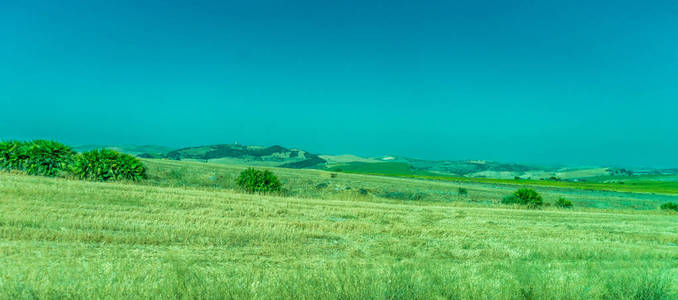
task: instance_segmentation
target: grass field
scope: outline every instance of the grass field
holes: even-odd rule
[[[366,174],[394,175],[407,176],[417,175],[426,176],[436,176],[436,173],[413,169],[409,164],[401,162],[379,162],[375,163],[369,162],[353,162],[349,163],[346,163],[329,169],[335,171],[351,173]]]
[[[322,199],[358,199],[362,201],[381,201],[385,199],[402,200],[420,200],[434,202],[454,202],[458,205],[473,205],[477,204],[492,205],[496,204],[505,196],[524,185],[525,181],[497,181],[472,178],[467,180],[442,180],[436,176],[433,180],[427,180],[428,177],[414,178],[391,176],[373,176],[361,174],[335,173],[336,178],[331,177],[331,172],[316,170],[305,170],[274,168],[274,172],[280,176],[285,186],[285,195],[294,197]],[[246,166],[164,160],[144,160],[150,170],[149,184],[176,187],[197,187],[217,189],[235,189],[235,178]],[[664,202],[678,202],[678,195],[670,194],[635,193],[599,190],[587,190],[581,187],[571,188],[566,185],[561,187],[548,185],[533,185],[543,195],[548,203],[552,203],[561,197],[571,200],[577,208],[602,208],[655,210]],[[461,197],[458,193],[458,187],[466,188],[469,194]]]
[[[565,195],[575,203],[575,209],[529,210],[496,204],[515,187],[491,183],[434,181],[349,174],[337,174],[314,170],[273,169],[282,179],[287,189],[280,195],[248,195],[234,190],[233,179],[244,166],[148,160],[150,179],[140,184],[90,182],[0,173],[0,298],[15,299],[48,298],[181,298],[306,298],[368,299],[372,298],[548,299],[676,299],[678,294],[678,215],[655,209],[661,202],[674,201],[676,196],[594,191],[567,188],[537,187],[547,202]],[[469,196],[456,195],[458,187],[468,188]]]
[[[662,194],[674,194],[678,195],[678,178],[674,175],[631,176],[618,179],[616,182],[604,182],[602,178],[593,178],[600,181],[583,182],[565,181],[522,179],[511,179],[478,178],[438,175],[424,175],[404,173],[389,172],[379,173],[348,170],[344,172],[360,174],[421,179],[450,181],[455,182],[470,182],[524,186],[537,187],[541,186],[546,187],[608,191]],[[603,177],[608,180],[615,177]]]
[[[363,162],[352,162],[333,167],[329,170],[338,172],[406,178],[449,181],[454,182],[471,182],[493,184],[500,184],[517,186],[546,187],[623,192],[664,194],[673,194],[678,195],[678,176],[674,174],[668,175],[645,175],[623,176],[584,176],[590,173],[594,174],[601,173],[601,169],[589,169],[578,171],[564,171],[560,176],[566,175],[567,179],[575,179],[578,174],[586,177],[581,181],[568,180],[564,181],[528,179],[511,179],[472,177],[454,176],[414,169],[406,163],[398,162],[381,162],[377,163]]]

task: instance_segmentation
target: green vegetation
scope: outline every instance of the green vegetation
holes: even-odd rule
[[[0,298],[18,299],[29,298],[290,298],[541,299],[673,299],[678,297],[678,225],[675,214],[660,212],[655,208],[675,209],[678,196],[594,191],[544,186],[517,189],[505,201],[500,199],[517,186],[482,182],[413,179],[296,169],[253,170],[244,166],[167,160],[140,160],[108,150],[98,150],[76,156],[70,167],[88,175],[76,177],[99,180],[124,179],[120,182],[106,183],[31,176],[16,172],[0,172]],[[113,165],[124,158],[135,160],[144,170],[147,180],[136,181],[114,176]],[[27,149],[24,142],[0,144],[0,163],[24,166],[23,160],[11,158],[30,151],[7,151],[2,149]],[[507,202],[534,207],[556,203],[539,210],[508,209],[499,202]],[[285,181],[285,193],[240,193],[278,191]]]
[[[502,198],[501,203],[504,204],[510,205],[511,204],[522,204],[520,199],[515,196],[516,195],[510,194],[512,195],[507,195]]]
[[[380,162],[376,163],[362,162],[351,162],[330,168],[330,171],[351,173],[368,174],[375,174],[393,176],[400,176],[404,175],[408,176],[412,175],[429,176],[435,176],[438,174],[412,168],[409,164],[401,162]]]
[[[74,156],[75,152],[69,147],[53,141],[40,140],[36,140],[31,142],[10,141],[0,143],[0,169],[24,171],[31,175],[54,176],[66,171]]]
[[[662,175],[636,176],[624,182],[625,184],[605,182],[597,182],[589,181],[585,182],[577,181],[562,181],[540,180],[523,179],[519,180],[509,179],[481,178],[453,176],[447,176],[438,174],[430,175],[423,175],[406,173],[388,172],[366,172],[351,170],[345,172],[360,174],[419,179],[430,180],[437,180],[455,182],[470,182],[492,184],[501,184],[509,186],[550,187],[574,189],[642,193],[665,194],[673,194],[678,195],[678,178],[674,175]],[[672,179],[664,181],[657,178],[662,178],[666,177]]]
[[[312,199],[361,199],[365,201],[385,201],[381,195],[394,192],[401,192],[413,196],[419,193],[426,194],[425,201],[441,203],[452,201],[459,204],[470,205],[493,205],[500,202],[502,197],[521,186],[467,182],[457,182],[434,180],[427,180],[345,173],[340,174],[333,179],[330,171],[276,168],[272,169],[284,184],[284,195]],[[236,184],[236,179],[246,166],[215,163],[147,159],[141,159],[148,170],[148,177],[144,184],[174,187],[185,187],[216,190],[238,190],[242,189]],[[603,192],[594,190],[541,187],[537,186],[533,188],[540,193],[546,202],[553,203],[560,197],[570,200],[578,210],[595,208],[618,209],[655,210],[664,202],[678,202],[678,196],[662,194]],[[458,187],[466,188],[470,194],[464,197],[458,196]],[[320,184],[324,184],[325,188],[314,188]]]
[[[543,205],[543,200],[542,196],[533,189],[526,188],[522,188],[515,191],[512,195],[506,196],[502,199],[502,204],[517,204],[526,205],[531,208],[535,208],[539,207]]]
[[[678,204],[672,202],[668,202],[661,205],[660,208],[664,210],[671,210],[678,211]]]
[[[138,181],[146,178],[146,170],[143,164],[136,158],[128,154],[124,154],[107,149],[89,151],[77,156],[72,167],[72,171],[79,179],[85,179],[102,181],[115,180],[125,180]]]
[[[251,193],[256,193],[254,192],[262,193],[280,191],[282,185],[280,181],[271,171],[267,170],[257,170],[252,168],[248,168],[240,173],[239,177],[237,178],[236,183],[244,190]]]
[[[196,163],[160,161],[149,164],[149,180],[142,183],[103,183],[0,173],[0,298],[123,298],[128,299],[211,298],[331,298],[354,299],[398,298],[431,299],[675,299],[678,295],[678,273],[677,262],[678,226],[675,215],[651,210],[587,210],[579,208],[566,212],[558,209],[516,210],[487,205],[418,201],[380,200],[345,191],[318,198],[244,194],[227,189],[197,185],[205,173],[205,183],[233,185],[233,177],[243,168]],[[328,191],[340,181],[355,184],[374,184],[366,188],[409,186],[414,190],[446,185],[455,194],[458,184],[344,174],[334,179],[322,171],[275,169],[279,176],[292,184],[291,188],[322,180],[331,184]],[[495,197],[475,185],[470,196]],[[171,187],[181,182],[196,182],[196,186]]]
[[[28,158],[28,149],[29,145],[27,143],[19,141],[2,141],[0,144],[0,170],[24,170],[25,163]]]
[[[277,145],[268,147],[260,146],[249,146],[234,144],[223,144],[219,145],[212,145],[184,148],[168,152],[164,157],[174,160],[194,160],[206,162],[208,161],[222,163],[230,164],[234,163],[255,166],[262,166],[292,168],[314,168],[325,165],[326,161],[318,156],[298,149],[288,149]],[[142,157],[150,158],[159,156],[146,153]]]
[[[543,200],[542,196],[533,189],[526,188],[522,188],[514,192],[514,196],[520,200],[521,204],[527,205],[530,207],[538,207],[543,205]]]
[[[103,147],[145,158],[167,158],[188,161],[198,161],[233,165],[314,169],[325,169],[336,172],[340,172],[458,182],[474,182],[486,184],[501,184],[514,187],[544,187],[642,193],[678,194],[678,176],[675,170],[654,170],[649,173],[642,172],[637,174],[629,170],[613,168],[583,168],[555,169],[551,167],[533,166],[485,161],[431,161],[398,157],[391,157],[387,160],[363,158],[351,155],[330,156],[326,155],[319,156],[297,149],[289,149],[279,146],[214,145],[184,148],[173,151],[167,147],[155,146],[103,146],[89,145],[75,148],[81,152]]]
[[[81,145],[73,147],[74,150],[80,153],[88,152],[94,150],[107,149],[136,156],[151,156],[155,158],[164,158],[166,154],[174,149],[169,147],[154,145],[88,145]]]
[[[572,208],[573,206],[572,202],[564,198],[560,197],[556,202],[555,205],[556,207],[565,208]]]
[[[49,177],[59,176],[63,177],[74,175],[81,179],[88,179],[104,181],[111,180],[125,180],[138,181],[146,178],[146,169],[142,162],[133,156],[119,153],[108,149],[94,150],[78,155],[71,147],[52,141],[36,140],[30,142],[12,141],[0,142],[0,170],[12,170],[25,172],[30,175],[51,176]]]

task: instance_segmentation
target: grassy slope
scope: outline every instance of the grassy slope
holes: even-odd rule
[[[381,201],[385,198],[404,200],[418,199],[437,202],[454,202],[460,204],[496,204],[505,196],[512,193],[520,185],[475,182],[471,180],[467,181],[421,180],[388,176],[375,176],[358,174],[338,173],[336,178],[331,177],[331,172],[316,170],[304,170],[277,168],[269,168],[279,175],[285,186],[287,195],[296,197],[332,199],[359,199],[363,201]],[[234,179],[246,166],[163,160],[144,160],[150,170],[150,183],[155,185],[174,186],[205,187],[235,189]],[[563,188],[555,188],[547,186],[535,186],[537,190],[544,195],[545,201],[551,203],[562,197],[572,201],[576,207],[587,207],[625,209],[629,208],[654,210],[667,201],[678,202],[678,195],[660,195],[636,193],[625,193]],[[468,188],[468,196],[458,196],[458,187]],[[361,190],[367,192],[366,196],[361,194]]]
[[[383,175],[415,175],[432,176],[437,174],[435,173],[413,169],[409,164],[401,162],[379,162],[375,163],[365,162],[352,162],[333,167],[329,170],[353,173],[366,173],[364,174],[377,173]]]
[[[678,194],[678,177],[674,175],[652,175],[630,176],[602,176],[586,178],[587,182],[558,181],[544,180],[533,180],[523,179],[519,180],[509,179],[486,178],[451,176],[413,169],[407,163],[395,162],[373,163],[353,162],[331,168],[334,170],[348,173],[374,175],[408,178],[412,178],[458,182],[471,182],[495,184],[502,184],[539,187],[538,186],[576,189],[644,193]],[[564,177],[571,177],[570,174]]]
[[[436,175],[422,175],[403,173],[385,172],[387,173],[375,172],[370,172],[354,171],[348,170],[347,172],[362,174],[398,177],[448,181],[457,182],[471,182],[495,184],[502,184],[519,186],[544,187],[555,187],[560,188],[623,192],[644,193],[669,194],[678,194],[678,180],[663,181],[649,178],[645,178],[645,176],[631,177],[627,177],[625,182],[622,178],[623,183],[587,182],[557,181],[547,180],[527,180],[523,179],[519,180],[509,179],[479,178]],[[674,179],[676,176],[666,176]]]
[[[458,202],[446,203],[403,201],[383,201],[344,194],[327,194],[344,200],[246,195],[227,190],[202,187],[168,187],[126,184],[83,182],[0,173],[0,295],[4,298],[103,298],[232,298],[434,298],[438,297],[523,299],[528,297],[585,299],[596,298],[625,299],[678,298],[678,227],[677,216],[656,211],[562,210],[551,209],[535,211],[489,207],[460,207]],[[302,183],[323,172],[281,173],[291,185]],[[168,163],[165,169],[155,165],[153,172],[175,168],[221,170],[211,165]],[[392,182],[423,184],[417,181],[378,177],[382,185]],[[355,175],[344,178],[348,182],[368,178]]]

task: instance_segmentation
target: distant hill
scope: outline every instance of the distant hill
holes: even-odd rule
[[[331,170],[348,172],[393,175],[453,176],[464,177],[508,179],[542,179],[565,180],[609,175],[616,171],[608,168],[594,167],[582,167],[568,168],[496,162],[481,160],[465,160],[455,161],[443,160],[439,161],[418,159],[396,156],[386,156],[368,159],[362,158],[351,160],[354,156],[344,155],[342,156],[334,156],[342,159],[335,159],[331,156],[326,156],[329,162],[328,166]]]
[[[250,146],[234,144],[222,144],[193,147],[188,147],[167,152],[164,156],[164,158],[175,160],[190,160],[220,163],[241,164],[263,166],[271,166],[287,168],[324,168],[326,161],[317,155],[298,149],[289,149],[276,145],[268,147],[262,146]],[[137,155],[140,157],[149,158],[159,158],[146,153]]]
[[[133,145],[112,146],[100,145],[87,145],[74,147],[75,151],[83,152],[98,148],[107,148],[145,158],[153,158],[197,161],[241,165],[292,168],[299,169],[303,168],[324,169],[341,172],[390,175],[446,176],[503,179],[517,179],[594,181],[609,180],[611,176],[617,181],[624,181],[623,177],[638,175],[657,175],[678,174],[678,170],[672,169],[655,170],[651,169],[640,169],[634,170],[619,168],[594,166],[580,167],[558,167],[496,162],[481,160],[425,160],[398,156],[362,157],[350,154],[338,155],[316,155],[300,149],[289,149],[278,145],[270,146],[252,146],[233,144],[220,144],[174,149],[162,146],[148,145],[137,146]]]

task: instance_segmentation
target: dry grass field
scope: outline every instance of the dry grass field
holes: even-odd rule
[[[511,193],[511,187],[487,184],[462,183],[469,195],[456,195],[459,184],[455,183],[344,174],[333,176],[325,171],[274,169],[288,189],[279,195],[246,195],[234,189],[231,179],[244,167],[167,161],[147,161],[151,177],[144,183],[101,183],[0,173],[0,297],[10,299],[129,298],[147,299],[300,298],[372,299],[376,298],[421,299],[673,299],[678,297],[678,214],[648,208],[671,198],[652,198],[647,195],[560,189],[541,189],[547,202],[566,194],[576,204],[573,209],[546,208],[534,210],[496,204],[501,195]]]

